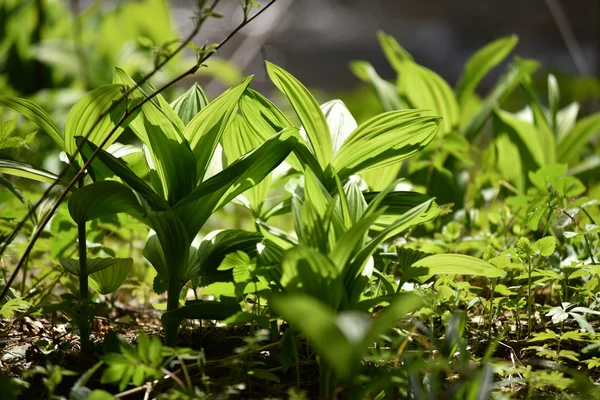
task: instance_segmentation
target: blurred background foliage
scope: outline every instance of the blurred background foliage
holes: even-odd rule
[[[600,91],[598,72],[600,2],[593,0],[570,2],[555,0],[502,1],[486,2],[467,0],[448,2],[425,0],[419,2],[332,0],[280,0],[261,20],[245,29],[197,74],[165,94],[174,99],[196,80],[204,87],[210,99],[248,75],[255,74],[254,87],[263,92],[274,92],[264,69],[264,58],[282,66],[296,76],[314,92],[321,103],[334,97],[342,99],[359,123],[383,110],[374,92],[353,75],[349,65],[354,59],[368,60],[384,79],[395,81],[395,74],[380,49],[375,32],[382,30],[394,37],[423,66],[435,71],[451,85],[457,84],[462,66],[472,53],[493,39],[514,33],[520,38],[515,55],[539,60],[542,66],[535,75],[534,84],[540,96],[547,96],[546,76],[550,71],[556,76],[561,90],[561,107],[576,101],[580,104],[580,118],[597,110]],[[1,0],[0,5],[0,94],[27,97],[45,109],[61,127],[64,123],[68,110],[86,91],[111,82],[114,67],[119,66],[135,79],[146,73],[192,29],[197,0]],[[228,0],[219,5],[224,18],[207,23],[195,40],[198,45],[217,42],[241,19],[238,0]],[[45,135],[39,135],[24,155],[23,149],[5,150],[3,155],[55,170],[53,146]],[[194,63],[194,53],[191,49],[170,63],[151,80],[156,88]],[[503,102],[503,108],[510,111],[521,110],[527,103],[527,96],[520,88]],[[479,88],[480,96],[486,94],[505,68],[506,61],[483,80]],[[24,135],[35,130],[33,125],[19,118],[18,131]],[[1,118],[3,122],[18,116],[4,107]],[[134,137],[126,132],[122,140]],[[286,102],[276,102],[285,108]]]

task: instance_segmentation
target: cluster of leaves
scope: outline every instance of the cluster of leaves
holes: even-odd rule
[[[366,61],[353,62],[351,69],[374,89],[385,111],[358,124],[344,103],[336,99],[320,105],[303,83],[281,67],[267,62],[268,76],[285,97],[294,113],[291,117],[250,86],[250,77],[210,101],[198,84],[170,103],[149,84],[139,87],[124,70],[116,68],[111,83],[92,90],[73,105],[63,129],[37,104],[22,98],[0,95],[0,104],[21,114],[56,142],[68,173],[63,177],[15,160],[0,159],[1,174],[66,185],[85,163],[86,171],[42,239],[35,273],[54,275],[64,290],[61,301],[36,291],[41,278],[26,289],[27,268],[19,291],[11,288],[0,312],[7,320],[38,312],[64,312],[78,329],[82,353],[100,352],[98,335],[89,331],[99,304],[128,291],[161,301],[164,342],[140,333],[136,348],[112,334],[104,338],[101,361],[81,376],[70,392],[71,398],[112,399],[111,391],[158,392],[167,380],[175,383],[164,394],[165,398],[206,398],[213,392],[207,368],[243,370],[247,380],[280,381],[274,372],[296,366],[296,388],[300,389],[301,366],[317,357],[319,396],[325,400],[343,394],[355,398],[484,398],[511,390],[515,393],[598,396],[598,391],[577,369],[598,367],[598,346],[594,317],[600,314],[600,270],[597,265],[600,243],[598,196],[600,187],[593,177],[597,149],[587,145],[600,126],[597,113],[577,121],[578,105],[561,108],[557,81],[550,75],[547,106],[538,98],[531,79],[538,62],[516,58],[483,100],[474,91],[485,75],[505,59],[518,42],[515,37],[502,38],[481,49],[468,62],[455,91],[435,73],[423,67],[389,35],[379,34],[385,55],[399,75],[396,84],[383,80]],[[202,353],[177,348],[180,325],[188,332],[196,325],[188,320],[248,327],[247,346],[224,360],[205,360]],[[50,397],[72,372],[48,363],[22,378],[42,375]],[[0,149],[27,146],[35,137],[12,135],[17,122],[7,121],[0,124]],[[26,201],[30,194],[19,190],[19,180],[1,178],[6,190],[0,208]],[[501,109],[504,100],[520,86],[528,101],[526,110],[515,115]],[[22,236],[35,232],[43,206],[23,228]],[[100,370],[103,390],[94,390],[89,380]],[[279,366],[264,368],[276,346]],[[4,217],[3,227],[12,228],[19,212]],[[226,391],[236,395],[246,387],[230,384]],[[15,379],[8,384],[18,393],[23,383]],[[256,2],[243,2],[245,18]],[[18,252],[23,246],[17,242],[10,249]],[[287,396],[302,398],[294,389]]]

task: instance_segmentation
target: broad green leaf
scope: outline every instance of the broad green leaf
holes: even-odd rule
[[[238,283],[247,281],[250,276],[250,269],[252,265],[251,259],[247,254],[239,250],[235,252],[227,254],[221,263],[218,268],[219,271],[223,271],[232,270],[233,282]]]
[[[9,300],[0,307],[0,316],[7,319],[11,318],[15,312],[23,312],[33,305],[32,304],[20,297],[17,297]]]
[[[148,148],[148,154],[152,161],[152,166],[160,180],[163,194],[170,204],[174,204],[186,195],[190,193],[195,186],[197,181],[195,172],[196,164],[193,153],[183,135],[164,113],[152,103],[147,103],[142,106],[142,110],[138,117],[129,125],[139,138],[146,138],[146,144]]]
[[[457,85],[456,94],[460,106],[463,107],[473,93],[480,82],[491,70],[503,61],[514,48],[518,42],[518,37],[515,35],[509,35],[496,40],[483,47],[470,57],[466,64],[462,75]]]
[[[180,289],[185,285],[184,276],[188,261],[191,241],[189,238],[186,227],[172,210],[168,210],[150,216],[149,219],[152,227],[156,233],[163,254],[166,271],[160,271],[160,265],[157,269],[158,274],[166,272],[165,276],[161,275],[169,290],[176,288]],[[147,252],[145,247],[144,252]],[[174,295],[179,295],[179,292]]]
[[[469,142],[473,141],[479,133],[482,127],[493,111],[517,86],[523,77],[530,76],[539,66],[538,62],[531,60],[516,59],[509,66],[505,72],[499,79],[488,95],[481,103],[472,116],[465,118],[466,124],[461,127],[461,132]]]
[[[505,272],[489,263],[480,259],[465,255],[457,254],[436,254],[421,259],[412,264],[412,268],[423,268],[423,275],[450,274],[465,275],[484,276],[488,278],[494,278],[504,276]]]
[[[310,92],[298,80],[285,70],[271,63],[267,62],[267,70],[270,77],[277,88],[284,93],[290,102],[302,124],[307,136],[311,147],[322,169],[325,169],[329,164],[333,155],[333,144],[329,128],[325,117],[318,104]]]
[[[202,182],[211,159],[223,133],[232,119],[238,107],[238,101],[248,86],[252,78],[248,77],[241,84],[233,88],[229,89],[202,109],[189,123],[183,133],[189,143],[196,160],[197,176],[197,182]]]
[[[381,200],[379,207],[385,207],[384,215],[380,217],[372,228],[378,230],[384,229],[391,224],[401,215],[413,208],[427,201],[431,200],[430,196],[416,192],[404,191],[395,191],[386,194]],[[429,208],[412,223],[416,224],[414,225],[430,221],[439,215],[440,209],[437,203],[434,200]],[[365,192],[364,198],[368,205],[380,194],[376,192]]]
[[[396,86],[380,77],[371,64],[365,61],[352,61],[350,64],[350,68],[354,74],[356,76],[364,82],[370,84],[375,92],[385,111],[391,111],[403,109],[401,102]]]
[[[333,155],[337,154],[344,142],[357,127],[357,124],[354,118],[344,103],[340,100],[332,100],[320,106],[330,130],[333,147]]]
[[[303,293],[294,293],[282,295],[273,295],[269,302],[270,307],[285,320],[304,334],[318,353],[335,371],[338,376],[343,379],[350,376],[353,369],[359,367],[353,363],[355,356],[356,346],[350,343],[339,327],[335,324],[336,314],[332,308],[318,299]]]
[[[460,121],[460,117],[458,105],[455,95],[450,86],[436,73],[411,61],[404,61],[401,65],[397,82],[399,94],[409,108],[430,110],[436,115],[442,116],[440,132],[443,136],[457,129]]]
[[[370,190],[377,191],[382,190],[391,184],[395,180],[399,173],[403,163],[397,163],[399,164],[385,166],[377,168],[370,169],[366,171],[361,171],[360,175],[367,184]]]
[[[258,92],[248,88],[241,97],[239,103],[242,117],[247,123],[249,127],[253,130],[254,134],[259,136],[266,140],[269,137],[285,128],[293,127],[292,122],[273,104],[265,97]]]
[[[11,160],[0,160],[0,173],[8,175],[17,176],[45,183],[52,183],[58,180],[58,176],[47,171],[37,169],[27,164]],[[67,183],[60,181],[61,184],[65,185]]]
[[[133,264],[133,259],[129,258],[121,258],[117,259],[116,258],[114,263],[106,268],[100,270],[92,273],[89,276],[89,284],[92,289],[101,294],[105,295],[113,292],[119,288],[126,279]]]
[[[64,139],[63,134],[47,113],[40,107],[36,104],[28,100],[20,98],[4,96],[0,95],[0,105],[11,108],[18,112],[41,128],[45,132],[58,144],[60,148],[64,150]]]
[[[401,68],[403,62],[408,61],[414,61],[412,55],[401,46],[392,36],[385,33],[379,30],[377,33],[378,40],[382,49],[387,60],[394,69],[399,72]]]
[[[112,84],[97,88],[88,93],[75,104],[68,114],[65,126],[64,149],[67,154],[72,155],[76,148],[75,136],[86,136],[94,144],[99,145],[115,127],[117,123],[125,112],[127,107],[127,103],[123,96],[124,86],[119,84]],[[112,143],[118,138],[126,126],[120,125],[107,142],[104,148],[108,147]],[[103,117],[101,116],[105,113],[114,106],[114,110]]]
[[[12,148],[19,148],[27,145],[33,141],[36,132],[29,133],[24,137],[14,136],[10,136],[14,131],[16,127],[16,120],[8,120],[10,121],[0,122],[0,150]]]
[[[143,257],[154,267],[158,275],[156,278],[163,283],[168,282],[169,271],[169,264],[168,264],[160,242],[158,236],[154,233],[149,236],[144,246],[142,253]],[[155,278],[155,286],[157,281]],[[166,290],[164,287],[162,291]]]
[[[538,240],[532,244],[532,248],[535,252],[539,254],[540,256],[547,257],[551,256],[554,252],[556,247],[556,238],[552,236],[548,236]]]
[[[600,132],[600,113],[596,113],[578,121],[573,128],[558,144],[558,151],[557,160],[560,162],[566,162],[571,164],[578,159],[581,151],[593,137]]]
[[[572,130],[576,124],[580,106],[578,102],[573,102],[557,112],[556,119],[554,127],[556,134],[556,139],[558,143],[562,143],[562,142]]]
[[[233,120],[229,125],[222,137],[222,142],[223,148],[228,164],[236,160],[261,145],[265,140],[251,129],[240,115],[235,115]],[[259,216],[263,203],[265,202],[270,185],[271,179],[270,174],[258,184],[247,191],[243,194],[254,212]]]
[[[522,87],[524,88],[529,100],[529,105],[533,114],[534,124],[538,132],[539,142],[542,144],[544,157],[546,164],[553,164],[556,160],[556,153],[555,136],[551,126],[554,125],[555,118],[549,120],[547,114],[544,109],[539,100],[532,82],[529,77],[525,77],[521,83]]]
[[[109,258],[87,258],[87,273],[90,274],[101,271],[115,264],[119,259],[113,258],[107,257]],[[80,271],[79,264],[79,260],[75,259],[59,258],[59,261],[62,267],[68,272],[74,275],[78,276]]]
[[[246,255],[256,253],[257,245],[265,238],[259,233],[233,229],[227,229],[229,230],[215,231],[205,237],[198,245],[192,244],[190,251],[190,259],[183,278],[186,281],[198,275],[202,277],[204,283],[210,283],[220,280],[231,280],[231,274],[218,272],[223,270],[219,269],[227,255],[241,252]]]
[[[169,311],[163,314],[162,319],[166,319],[175,320],[179,322],[184,319],[215,320],[224,320],[241,311],[241,307],[238,303],[234,302],[208,301],[200,300],[194,300],[186,302],[185,306]]]
[[[423,116],[421,111],[395,111],[384,113],[370,119],[359,126],[348,138],[332,162],[332,167],[342,181],[360,171],[395,164],[412,156],[428,145],[438,132],[441,121],[439,117]]]
[[[271,307],[287,321],[305,335],[311,344],[315,348],[326,364],[331,366],[340,379],[349,379],[360,367],[361,360],[368,347],[384,333],[393,327],[395,320],[405,316],[420,306],[420,300],[418,296],[411,294],[405,294],[396,296],[389,306],[377,317],[373,319],[365,313],[355,310],[346,311],[336,314],[330,307],[313,297],[303,294],[273,295],[270,301]]]
[[[71,216],[77,224],[83,224],[91,220],[119,213],[127,213],[140,217],[146,214],[146,208],[142,202],[142,198],[135,193],[132,189],[121,183],[114,181],[100,181],[85,186],[77,190],[71,197],[68,204],[69,210]]]
[[[100,150],[97,156],[91,163],[92,168],[105,168],[111,171],[134,190],[142,196],[151,206],[154,210],[163,210],[168,208],[168,204],[164,199],[157,195],[149,185],[140,178],[120,160],[116,158],[104,150]],[[87,140],[82,148],[82,155],[87,161],[98,148]]]
[[[503,134],[507,134],[513,143],[517,144],[521,154],[521,158],[526,164],[529,170],[534,170],[546,164],[546,160],[542,138],[535,126],[519,119],[513,115],[505,111],[497,110],[495,114],[494,134],[498,136]]]
[[[205,107],[209,104],[208,100],[202,88],[195,82],[192,87],[170,104],[170,105],[179,116],[182,122],[186,125]]]
[[[525,189],[526,183],[524,172],[518,145],[510,139],[510,135],[505,132],[497,135],[494,140],[494,144],[497,156],[497,169],[507,181],[512,183],[519,191],[523,191]]]
[[[299,292],[307,294],[313,297],[318,298],[328,304],[332,308],[336,309],[343,300],[343,291],[342,282],[338,277],[340,273],[340,269],[326,256],[317,251],[302,245],[299,245],[288,250],[283,254],[282,267],[282,275],[280,283],[288,292]]]
[[[397,235],[415,223],[419,218],[431,205],[433,201],[429,200],[411,209],[404,213],[395,221],[379,233],[364,246],[360,250],[356,256],[352,258],[351,262],[344,266],[344,277],[345,285],[349,293],[358,294],[364,289],[355,287],[360,284],[355,280],[362,272],[368,260],[372,255],[380,244],[391,237]],[[379,215],[375,213],[373,214],[367,214],[367,218],[372,218]],[[343,237],[340,242],[344,241]]]
[[[2,177],[0,177],[0,186],[3,186],[9,191],[16,197],[24,204],[26,205],[27,201],[23,195],[21,191],[20,191],[8,180]]]
[[[560,100],[560,93],[558,85],[556,78],[553,74],[548,74],[548,103],[550,114],[551,119],[550,120],[553,125],[554,125],[558,111],[559,104]]]
[[[236,161],[219,173],[201,184],[191,193],[179,202],[174,208],[182,220],[186,222],[188,233],[191,237],[195,236],[211,214],[245,191],[259,183],[290,154],[297,142],[298,132],[296,128],[289,128],[267,140],[260,146]]]
[[[290,120],[273,104],[265,97],[259,93],[249,88],[247,88],[239,102],[241,114],[248,128],[252,130],[254,134],[265,140],[284,129],[289,128],[294,126]],[[314,157],[301,137],[298,144],[302,143],[305,150],[303,153],[305,157],[310,159],[309,165],[318,165],[318,161]],[[295,169],[301,171],[303,166],[294,153],[285,160]],[[304,159],[304,163],[308,162]]]

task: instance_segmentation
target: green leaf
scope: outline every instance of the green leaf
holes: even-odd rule
[[[333,155],[333,144],[329,128],[325,117],[318,104],[310,92],[294,77],[282,68],[271,63],[267,62],[267,71],[271,79],[277,88],[285,94],[297,114],[309,140],[310,146],[318,161],[322,169],[325,169],[329,164]]]
[[[247,124],[241,116],[235,115],[233,120],[223,135],[222,140],[222,144],[226,159],[234,161],[261,145],[265,140],[246,125]],[[265,202],[270,185],[272,175],[268,175],[266,178],[243,194],[254,212],[259,215],[263,204]]]
[[[77,224],[83,224],[88,221],[99,218],[120,213],[128,213],[132,215],[140,217],[146,214],[146,208],[142,202],[142,198],[131,189],[123,184],[115,181],[99,181],[83,187],[77,190],[71,197],[68,204],[70,215]]]
[[[365,61],[352,61],[350,64],[350,68],[354,74],[356,76],[364,82],[370,84],[375,92],[385,111],[391,111],[403,109],[397,89],[395,85],[381,78],[377,73],[371,64]]]
[[[360,171],[395,164],[414,155],[425,147],[433,140],[439,129],[441,121],[439,117],[422,116],[423,111],[395,111],[384,113],[370,119],[357,127],[344,143],[332,162],[332,166],[339,178],[343,180]]]
[[[241,97],[239,102],[241,114],[243,118],[247,123],[248,127],[252,129],[255,135],[261,136],[265,140],[269,137],[285,128],[293,127],[292,122],[272,103],[265,97],[258,92],[248,88]]]
[[[382,49],[387,60],[394,69],[398,72],[400,71],[403,62],[410,61],[415,61],[411,54],[402,47],[392,36],[385,33],[379,30],[377,33],[378,40]]]
[[[368,260],[382,242],[393,236],[397,235],[412,225],[432,204],[432,199],[411,209],[404,213],[393,223],[380,232],[363,247],[362,247],[358,253],[344,268],[344,277],[345,285],[349,293],[353,295],[353,300],[357,300],[364,287],[359,286],[368,283],[363,280],[362,283],[355,279],[362,274]],[[379,216],[376,212],[372,214],[368,213],[364,219]],[[343,237],[340,242],[346,241]],[[347,235],[350,235],[351,230]]]
[[[87,273],[90,274],[101,271],[112,266],[120,260],[131,260],[129,259],[118,259],[110,257],[108,258],[87,258]],[[79,266],[79,260],[75,259],[59,258],[59,261],[62,267],[68,272],[74,275],[78,276],[80,271]]]
[[[196,185],[197,181],[195,172],[196,168],[196,160],[186,140],[178,129],[163,112],[152,103],[147,103],[142,106],[142,110],[138,117],[130,125],[131,129],[142,139],[147,146],[149,155],[151,159],[151,170],[155,170],[160,182],[160,188],[156,188],[168,200],[170,204],[174,204],[186,195],[190,193]]]
[[[280,283],[288,292],[301,292],[322,300],[335,310],[343,300],[343,292],[342,281],[337,279],[340,273],[340,269],[326,256],[316,251],[305,246],[299,245],[284,252],[282,263],[282,275]]]
[[[170,104],[170,105],[179,116],[182,122],[187,126],[193,118],[205,107],[209,104],[208,100],[202,88],[195,82],[192,87]]]
[[[23,195],[21,191],[20,191],[8,180],[2,177],[0,177],[0,186],[3,186],[8,190],[24,204],[26,205],[27,201]]]
[[[149,219],[158,239],[162,253],[166,271],[162,270],[161,265],[153,265],[161,277],[170,289],[175,284],[179,285],[181,289],[187,281],[184,277],[188,261],[191,241],[189,237],[185,226],[172,210],[168,210],[150,216]],[[151,257],[147,257],[151,262],[155,259],[156,255],[152,253]],[[148,247],[144,247],[143,255],[146,257]],[[157,250],[156,245],[149,250]],[[174,294],[178,297],[179,293]]]
[[[64,150],[64,141],[63,134],[47,113],[40,107],[36,104],[28,100],[20,98],[4,96],[0,95],[0,105],[11,108],[18,112],[41,128],[44,131],[58,144],[60,148]]]
[[[580,107],[577,102],[573,102],[557,112],[556,119],[554,127],[556,134],[556,138],[558,143],[562,143],[562,142],[572,130],[577,122],[577,118],[579,111]]]
[[[436,73],[411,61],[402,62],[397,84],[401,98],[406,102],[409,108],[430,110],[436,115],[442,117],[440,132],[443,135],[447,134],[458,128],[460,117],[457,100],[450,86]]]
[[[560,162],[565,162],[571,165],[578,159],[582,150],[592,138],[600,132],[600,113],[596,113],[578,121],[570,133],[566,135],[563,139],[559,141],[557,151],[557,160]]]
[[[482,79],[495,67],[503,61],[514,48],[518,42],[518,37],[515,35],[510,35],[498,39],[486,45],[470,57],[466,64],[462,75],[457,85],[456,94],[460,106],[463,108],[467,100],[472,95]]]
[[[552,131],[551,124],[553,127],[555,118],[549,119],[547,112],[539,100],[532,81],[529,77],[526,77],[522,80],[521,85],[525,91],[529,100],[529,104],[534,118],[534,124],[537,129],[537,135],[542,146],[545,162],[548,164],[554,163],[556,159],[555,133]]]
[[[16,127],[16,120],[8,120],[10,121],[0,122],[0,150],[12,148],[19,148],[27,145],[32,142],[35,136],[35,132],[29,134],[24,137],[15,136],[11,137],[11,133],[12,134]]]
[[[0,173],[15,176],[17,176],[45,183],[53,183],[58,180],[58,176],[54,174],[44,170],[37,169],[27,164],[11,160],[0,160]],[[66,185],[66,182],[60,181],[61,184]]]
[[[231,121],[237,109],[239,100],[249,84],[252,78],[248,77],[241,84],[233,88],[229,89],[202,109],[189,123],[183,133],[189,143],[196,160],[197,176],[197,181],[202,182],[219,141],[226,128]]]
[[[473,141],[479,133],[482,127],[493,111],[515,88],[519,83],[523,77],[530,76],[539,66],[538,62],[531,60],[526,60],[516,59],[509,66],[505,72],[499,79],[488,95],[473,114],[473,115],[463,119],[467,121],[461,128],[461,132],[469,142]]]
[[[229,202],[234,198],[260,182],[277,166],[288,156],[297,142],[298,132],[294,127],[283,131],[267,140],[259,147],[236,161],[219,173],[201,184],[191,193],[179,202],[174,208],[180,217],[186,224],[190,237],[195,236],[211,214]]]
[[[392,191],[394,192],[385,193],[380,200],[378,207],[385,207],[385,213],[378,219],[372,229],[381,230],[393,223],[401,215],[415,207],[428,201],[433,199],[429,196],[421,193],[406,191]],[[430,221],[437,217],[440,212],[440,208],[434,200],[430,207],[412,223],[418,224]],[[381,194],[377,192],[365,192],[363,195],[367,204],[370,204]]]
[[[231,254],[238,254],[235,252],[241,252],[246,255],[255,253],[257,244],[261,242],[264,237],[259,233],[233,229],[214,231],[205,237],[197,246],[194,243],[190,249],[190,261],[187,269],[184,275],[184,280],[188,280],[197,275],[201,276],[204,283],[209,283],[220,280],[231,280],[231,274],[226,273],[219,276],[216,271],[222,270],[219,268],[222,264],[227,256]],[[249,258],[246,264],[251,263]]]
[[[358,367],[353,362],[355,358],[356,347],[351,345],[339,327],[335,324],[336,316],[333,309],[318,299],[302,293],[272,296],[269,302],[271,308],[293,326],[297,327],[307,338],[317,351],[335,371],[338,376],[343,379],[349,377],[353,369]],[[365,327],[363,322],[360,327]]]
[[[125,183],[138,193],[156,210],[163,210],[169,207],[167,202],[155,193],[151,187],[127,167],[125,163],[103,150],[100,150],[97,156],[91,163],[92,168],[102,168],[110,170],[116,175]],[[98,147],[88,141],[87,140],[82,148],[82,154],[85,160],[90,158],[93,153],[97,150]]]
[[[451,274],[483,276],[490,278],[505,276],[505,272],[498,268],[487,262],[470,256],[458,254],[436,254],[421,259],[412,264],[412,268],[424,268],[424,275]]]
[[[549,257],[554,253],[556,246],[556,238],[552,236],[548,236],[538,240],[532,244],[532,248],[536,253],[544,257]]]
[[[72,155],[76,148],[75,136],[86,136],[89,132],[88,140],[97,145],[101,143],[115,126],[127,109],[127,102],[123,98],[123,92],[124,86],[119,84],[112,84],[97,88],[88,93],[78,101],[71,109],[67,117],[65,126],[64,149],[67,154]],[[115,141],[123,131],[126,126],[122,124],[117,128],[115,132],[106,143],[105,148]],[[102,115],[110,109],[114,104],[117,104],[111,112],[101,118]]]
[[[337,314],[329,307],[317,299],[307,295],[298,293],[298,294],[273,295],[270,302],[272,308],[293,326],[298,328],[315,348],[326,364],[332,367],[339,378],[343,380],[348,379],[357,371],[361,363],[361,359],[369,345],[378,339],[379,335],[392,328],[397,318],[402,317],[413,310],[419,307],[420,303],[418,296],[411,294],[399,295],[377,318],[373,319],[363,312],[354,310]]]
[[[115,262],[111,265],[98,271],[94,272],[89,275],[89,284],[92,289],[101,294],[105,295],[113,292],[119,288],[126,279],[133,264],[133,259],[129,258],[119,258],[114,260]]]
[[[179,322],[184,319],[217,320],[224,320],[241,311],[240,304],[233,302],[210,301],[198,300],[186,301],[186,305],[177,309],[169,311],[163,314],[162,319],[175,320]]]
[[[507,134],[513,143],[518,146],[521,154],[521,158],[530,171],[546,164],[546,157],[544,153],[544,147],[542,142],[542,138],[535,126],[519,119],[515,116],[505,111],[497,110],[495,113],[494,135],[498,135]]]
[[[10,319],[15,312],[23,312],[33,305],[19,296],[15,298],[11,299],[4,303],[0,309],[0,314],[3,318]]]
[[[330,130],[332,141],[334,156],[339,150],[345,141],[353,131],[357,128],[357,124],[354,118],[344,103],[340,100],[332,100],[320,106]]]

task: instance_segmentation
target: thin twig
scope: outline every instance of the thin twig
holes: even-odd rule
[[[158,63],[153,70],[142,78],[139,82],[129,89],[124,92],[122,97],[116,101],[103,113],[98,118],[80,142],[72,155],[68,155],[68,160],[67,164],[59,173],[55,182],[49,185],[35,205],[31,207],[26,216],[20,221],[0,248],[0,256],[5,252],[25,223],[35,212],[50,193],[67,174],[77,156],[81,151],[89,136],[102,120],[119,106],[123,101],[127,101],[129,95],[133,93],[143,85],[190,43],[199,31],[204,20],[199,20],[192,31],[172,53],[167,55],[162,61]],[[217,6],[220,0],[215,0],[210,8],[213,9]],[[120,120],[116,125],[115,129],[109,134],[110,138],[116,129],[122,123]],[[0,301],[3,299],[4,295],[0,295]],[[129,115],[133,114],[130,111]]]
[[[571,26],[560,4],[557,0],[546,0],[549,9],[552,14],[558,28],[562,36],[568,50],[578,71],[581,76],[589,76],[590,70],[586,61],[584,53],[580,45],[575,36]]]
[[[111,131],[99,145],[89,158],[75,175],[63,191],[38,227],[35,233],[6,285],[0,297],[0,302],[4,299],[8,291],[22,266],[24,261],[31,252],[35,244],[41,235],[45,227],[57,210],[75,184],[82,176],[91,163],[110,139],[122,123],[145,104],[169,87],[180,81],[187,76],[195,73],[206,60],[212,56],[213,52],[211,52],[202,57],[195,65],[177,77],[173,79],[151,94],[146,97],[134,107],[126,111]],[[215,50],[219,49],[225,44],[240,30],[256,18],[278,0],[272,0],[263,8],[251,17],[245,20],[217,45]],[[80,151],[85,141],[83,139],[77,149]],[[4,249],[0,251],[1,255]],[[182,49],[181,45],[178,49]],[[216,3],[220,0],[215,0]]]

